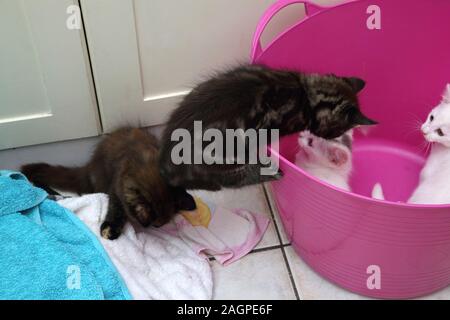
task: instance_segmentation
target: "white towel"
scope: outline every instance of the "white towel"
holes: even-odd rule
[[[121,275],[134,299],[212,299],[212,277],[210,265],[206,260],[198,256],[185,242],[175,235],[153,228],[145,228],[127,223],[124,228],[122,235],[114,241],[102,239],[99,233],[100,226],[106,214],[108,205],[108,196],[104,194],[93,194],[85,196],[60,200],[58,203],[75,213],[101,241],[105,249]]]

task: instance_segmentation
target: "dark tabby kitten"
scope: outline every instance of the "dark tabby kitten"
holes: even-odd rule
[[[261,163],[256,165],[220,164],[209,165],[203,164],[174,164],[171,159],[172,148],[179,142],[171,140],[172,131],[179,128],[185,128],[192,134],[195,121],[202,121],[203,132],[209,128],[216,128],[224,132],[226,128],[237,129],[279,129],[280,136],[286,135],[307,129],[317,136],[329,139],[337,138],[350,129],[360,125],[371,125],[377,123],[362,114],[359,108],[357,93],[364,88],[366,82],[357,78],[345,78],[329,75],[305,74],[293,71],[281,70],[273,70],[263,66],[245,65],[219,74],[200,84],[191,91],[172,114],[164,133],[160,164],[163,174],[171,185],[184,187],[188,189],[199,189],[218,190],[224,187],[239,187],[277,179],[282,176],[282,171],[270,177],[260,175]]]
[[[119,236],[128,217],[136,220],[144,227],[151,225],[157,227],[161,226],[166,223],[180,210],[195,210],[195,203],[192,197],[182,188],[168,186],[161,177],[158,165],[158,148],[156,139],[144,130],[135,128],[123,128],[105,137],[98,145],[89,163],[82,167],[70,168],[59,166],[53,166],[43,163],[24,165],[21,171],[37,186],[46,188],[51,187],[80,194],[101,192],[109,194],[109,205],[107,215],[101,227],[101,233],[104,238],[113,240]]]

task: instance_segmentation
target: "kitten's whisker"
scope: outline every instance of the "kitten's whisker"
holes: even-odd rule
[[[426,149],[426,154],[430,154],[429,153],[432,147],[432,143],[430,142],[428,142],[427,151]]]
[[[420,146],[420,153],[425,153],[426,155],[428,146],[428,141],[424,140],[420,143],[419,148]]]
[[[409,138],[412,134],[415,134],[421,130],[422,123],[417,120],[414,120],[414,119],[410,121],[405,123],[404,125],[404,129],[403,133],[405,136],[405,138]]]
[[[420,148],[420,153],[424,153],[422,154],[428,155],[430,150],[432,146],[432,143],[426,140],[425,140],[421,142],[419,146]]]
[[[420,119],[414,114],[410,112],[409,113],[412,117],[412,119],[410,119],[407,121],[403,122],[403,126],[407,129],[411,129],[416,130],[420,129],[421,125],[422,125],[423,121]]]
[[[423,120],[418,116],[414,113],[410,112],[407,113],[411,116],[412,116],[413,119],[419,122],[423,122]]]

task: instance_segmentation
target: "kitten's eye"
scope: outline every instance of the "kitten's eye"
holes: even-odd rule
[[[438,129],[435,131],[438,135],[442,137],[443,135],[444,137],[444,134],[442,130],[443,129],[438,128],[440,129]]]
[[[308,146],[311,147],[313,146],[313,140],[314,139],[310,138],[308,140]]]
[[[434,116],[432,115],[430,115],[430,121],[431,123],[434,119]]]

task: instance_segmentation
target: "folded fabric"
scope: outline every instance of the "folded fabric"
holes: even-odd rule
[[[94,234],[98,237],[122,276],[128,288],[134,299],[212,299],[212,276],[210,267],[208,262],[196,255],[196,253],[173,232],[166,232],[161,229],[149,228],[144,229],[138,225],[127,223],[120,237],[114,241],[102,239],[99,233],[100,226],[107,212],[108,204],[108,196],[103,194],[94,194],[73,198],[69,198],[58,201],[58,203],[76,213],[79,219],[86,224]]]
[[[21,173],[0,170],[0,299],[120,299],[131,299],[130,295],[120,276],[100,244],[92,233],[71,212],[52,201],[47,199],[47,193],[43,190],[32,186]]]
[[[189,212],[183,212],[174,219],[178,235],[194,249],[200,255],[205,256],[213,256],[220,264],[227,265],[236,261],[248,253],[258,244],[265,232],[270,221],[265,215],[258,214],[242,209],[236,209],[232,210],[214,206],[213,204],[203,202],[200,198],[196,198],[197,210]]]

